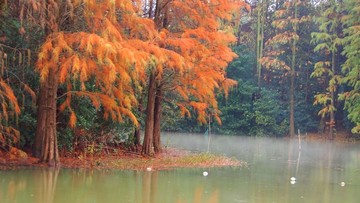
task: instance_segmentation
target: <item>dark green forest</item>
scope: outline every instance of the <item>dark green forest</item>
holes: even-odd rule
[[[356,0],[298,0],[294,1],[278,0],[247,0],[246,5],[231,14],[231,18],[216,18],[222,30],[231,31],[237,39],[229,45],[231,49],[237,56],[226,67],[226,77],[238,82],[226,93],[216,92],[217,106],[208,109],[203,117],[201,109],[193,105],[186,114],[178,103],[182,100],[178,92],[171,91],[157,92],[157,97],[163,97],[162,105],[161,124],[161,131],[205,133],[211,125],[211,133],[228,135],[290,137],[296,134],[316,133],[329,139],[334,139],[340,131],[357,138],[360,131],[360,2]],[[0,48],[1,84],[0,101],[2,105],[0,147],[5,150],[12,146],[27,149],[34,148],[38,126],[42,75],[36,67],[45,43],[50,31],[40,19],[42,15],[30,6],[35,0],[27,4],[14,0],[2,0],[0,4]],[[73,151],[96,142],[100,147],[103,142],[121,143],[125,141],[127,146],[140,143],[136,132],[145,131],[148,99],[150,94],[152,73],[148,71],[148,75],[143,84],[132,84],[142,87],[131,93],[139,103],[130,110],[139,123],[137,128],[131,116],[120,119],[106,119],[107,107],[102,99],[99,106],[94,105],[94,97],[73,97],[69,108],[62,105],[68,101],[68,92],[79,90],[99,91],[98,80],[91,78],[84,83],[78,80],[65,78],[69,83],[59,84],[56,94],[56,127],[57,145],[61,151]],[[63,17],[58,22],[58,29],[63,32],[91,31],[99,28],[89,26],[87,17],[82,15],[82,3],[72,10],[72,18]],[[157,24],[156,17],[149,14],[146,18],[154,19]],[[164,70],[164,77],[174,75]],[[179,22],[171,18],[170,26]],[[197,100],[197,95],[193,93],[188,96]],[[218,114],[222,124],[216,118]],[[183,80],[176,80],[180,85]]]
[[[230,91],[228,99],[222,95],[218,97],[222,114],[222,126],[214,122],[213,131],[219,134],[255,136],[289,136],[290,114],[290,96],[292,91],[294,95],[294,129],[304,134],[309,132],[332,136],[338,131],[352,132],[354,137],[359,131],[359,114],[360,110],[359,89],[359,52],[360,48],[359,39],[359,2],[353,1],[302,1],[297,6],[297,15],[293,5],[286,1],[266,1],[252,2],[252,11],[241,15],[237,25],[238,43],[231,48],[240,56],[230,64],[227,70],[227,76],[238,81],[238,85]],[[172,121],[173,116],[169,115],[169,121],[173,124],[164,126],[165,129],[174,131],[197,132],[206,132],[207,126],[194,125],[196,119],[184,119]],[[290,34],[296,35],[295,51],[291,50],[292,43]],[[291,81],[293,77],[295,87],[291,90]],[[292,68],[292,54],[296,57]]]

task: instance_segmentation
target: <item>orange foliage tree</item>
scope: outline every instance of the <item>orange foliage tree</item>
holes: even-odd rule
[[[197,113],[199,122],[205,123],[208,119],[208,115],[214,116],[220,124],[219,112],[216,99],[216,95],[218,91],[224,91],[226,94],[230,87],[237,82],[226,78],[225,70],[228,64],[237,55],[228,47],[231,43],[236,41],[229,26],[233,17],[232,13],[238,10],[239,6],[246,5],[242,2],[237,2],[226,0],[207,1],[203,0],[190,1],[186,0],[149,0],[145,12],[148,18],[154,19],[156,25],[160,36],[158,44],[159,45],[161,54],[156,55],[155,67],[150,74],[149,80],[145,127],[145,132],[142,153],[149,155],[161,151],[160,140],[160,129],[161,107],[162,102],[165,96],[164,91],[170,91],[175,92],[176,98],[171,98],[171,100],[176,102],[181,111],[183,116],[190,116],[189,109],[193,109]]]
[[[20,133],[11,123],[11,119],[15,118],[16,122],[18,122],[18,116],[20,113],[21,108],[11,86],[13,85],[11,76],[15,76],[17,80],[16,83],[21,85],[23,92],[31,92],[30,88],[19,79],[14,72],[15,67],[22,67],[24,64],[29,65],[30,57],[30,50],[26,49],[22,49],[15,46],[15,47],[7,40],[11,32],[1,29],[12,29],[7,23],[12,20],[11,18],[17,11],[16,5],[17,2],[0,1],[0,19],[1,23],[0,30],[0,150],[2,149],[9,150],[13,145],[19,141]],[[18,33],[22,33],[20,29]]]
[[[154,141],[160,151],[160,121],[162,93],[166,86],[175,91],[179,97],[178,104],[183,114],[190,115],[188,108],[193,108],[198,114],[199,122],[205,122],[210,109],[213,115],[220,122],[216,98],[217,89],[227,91],[235,82],[226,78],[225,69],[228,63],[236,56],[228,46],[235,40],[228,25],[232,17],[231,13],[239,4],[227,0],[207,1],[146,1],[110,0],[92,1],[88,0],[68,1],[43,0],[41,1],[30,1],[35,11],[39,13],[41,25],[43,25],[47,35],[47,39],[41,47],[36,65],[41,77],[41,85],[38,104],[39,105],[35,152],[42,161],[54,166],[59,163],[56,132],[57,88],[61,85],[66,86],[67,92],[60,97],[66,97],[65,101],[60,105],[60,110],[67,109],[70,113],[70,126],[75,126],[76,116],[71,105],[72,96],[86,97],[91,100],[94,106],[103,108],[105,118],[122,121],[124,116],[129,117],[136,126],[138,122],[131,109],[137,105],[137,99],[134,95],[135,90],[142,87],[148,80],[148,96],[143,153],[147,155],[153,154]],[[81,18],[86,22],[86,26],[78,27],[74,33],[64,29],[73,26],[70,20],[64,27],[62,17],[66,14],[71,20],[75,12],[81,13]],[[85,83],[91,80],[96,86],[96,91],[87,91]],[[155,132],[159,136],[153,140]],[[80,84],[77,90],[74,84]]]
[[[12,143],[16,143],[18,141],[19,137],[19,131],[14,128],[10,126],[8,126],[7,122],[10,116],[18,115],[20,112],[20,108],[17,102],[17,100],[12,90],[8,84],[4,81],[2,77],[0,79],[0,103],[1,107],[0,116],[0,147],[3,148],[7,148],[7,147],[12,145]]]
[[[43,162],[47,162],[51,165],[57,165],[59,161],[56,137],[56,113],[57,107],[56,103],[58,86],[64,84],[67,89],[65,101],[60,106],[60,110],[67,109],[70,113],[69,126],[75,126],[76,116],[71,105],[71,98],[75,96],[88,97],[96,108],[102,107],[104,111],[104,117],[122,122],[124,116],[128,117],[137,125],[137,120],[131,110],[138,103],[133,91],[146,79],[145,74],[146,67],[151,66],[151,52],[157,48],[152,42],[156,36],[156,31],[152,20],[140,17],[140,9],[134,5],[141,5],[125,0],[103,0],[101,1],[72,1],[72,7],[82,7],[83,16],[87,26],[84,31],[72,32],[66,32],[56,29],[57,24],[52,22],[50,27],[55,27],[49,34],[38,55],[38,60],[36,65],[41,77],[41,88],[39,98],[39,106],[37,132],[36,137],[40,140],[39,149],[39,156]],[[90,80],[96,84],[96,91],[87,91],[85,83]],[[58,8],[58,2],[49,1],[47,8]],[[80,88],[75,91],[74,81],[78,81]]]

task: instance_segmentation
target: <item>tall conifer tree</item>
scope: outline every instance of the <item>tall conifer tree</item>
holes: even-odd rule
[[[319,77],[324,79],[327,83],[326,92],[321,93],[316,95],[314,104],[320,104],[324,106],[319,113],[322,117],[329,115],[329,119],[326,123],[329,128],[329,139],[334,139],[335,117],[337,93],[338,86],[341,82],[340,66],[338,58],[340,53],[339,52],[342,42],[341,38],[342,34],[341,30],[342,30],[341,18],[343,10],[343,3],[335,0],[331,0],[324,5],[324,10],[321,11],[321,16],[317,17],[316,21],[319,25],[319,32],[312,32],[312,42],[317,44],[314,51],[325,55],[324,60],[317,62],[314,67],[314,72],[312,73],[312,77]]]

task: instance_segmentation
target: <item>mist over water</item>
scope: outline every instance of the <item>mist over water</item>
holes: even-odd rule
[[[309,141],[302,141],[300,151],[298,139],[281,139],[226,136],[211,136],[209,146],[208,137],[201,135],[170,133],[163,133],[162,143],[166,146],[176,147],[199,152],[205,152],[209,149],[211,153],[222,154],[235,157],[248,163],[248,167],[236,167],[189,169],[179,169],[164,171],[124,171],[108,170],[104,171],[92,170],[76,170],[62,169],[58,170],[40,169],[31,169],[8,171],[0,171],[0,203],[7,203],[15,202],[20,203],[108,203],[117,202],[150,203],[229,203],[244,202],[261,203],[272,202],[283,203],[292,202],[353,203],[359,202],[360,196],[360,145],[353,143],[344,143]],[[207,177],[203,176],[204,171],[208,172]],[[291,181],[292,177],[295,181]]]
[[[202,135],[195,135],[175,133],[166,133],[165,140],[172,146],[194,151],[205,152],[209,150],[212,153],[235,157],[240,160],[247,162],[248,166],[236,172],[241,178],[230,179],[229,182],[238,182],[235,187],[239,187],[239,185],[247,185],[250,187],[245,187],[245,202],[358,202],[360,199],[360,189],[360,143],[343,143],[327,141],[307,141],[300,139],[279,138],[226,136],[212,135],[208,144],[209,137]],[[292,176],[297,180],[291,183]],[[229,172],[226,176],[231,176]],[[343,182],[346,186],[341,186]]]
[[[301,155],[301,164],[314,164],[319,162],[334,162],[338,164],[356,161],[359,167],[360,156],[360,143],[343,143],[327,141],[307,141],[302,138],[299,143],[298,138],[291,139],[285,138],[254,137],[232,136],[210,135],[210,139],[209,152],[219,154],[223,154],[227,156],[233,156],[241,160],[248,162],[248,164],[253,164],[253,161],[259,160],[268,161],[266,160],[293,161],[297,161],[300,151]],[[168,146],[177,147],[193,151],[203,152],[207,152],[208,148],[208,137],[202,135],[196,134],[164,133],[163,140],[164,145]],[[353,156],[357,156],[359,159],[355,160]]]

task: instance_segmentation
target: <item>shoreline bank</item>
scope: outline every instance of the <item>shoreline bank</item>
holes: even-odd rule
[[[96,169],[101,170],[105,169],[116,170],[137,170],[141,171],[150,170],[168,170],[180,168],[201,168],[224,167],[239,167],[246,166],[246,163],[238,160],[237,159],[224,156],[206,153],[196,153],[174,148],[167,148],[160,153],[152,157],[147,157],[140,154],[122,150],[118,153],[114,153],[95,155],[91,155],[81,154],[75,157],[60,157],[61,164],[60,165],[61,168],[79,169]],[[0,170],[9,170],[19,168],[49,168],[48,164],[39,163],[39,159],[29,156],[17,157],[11,154],[5,154],[5,156],[1,156],[0,165]]]

